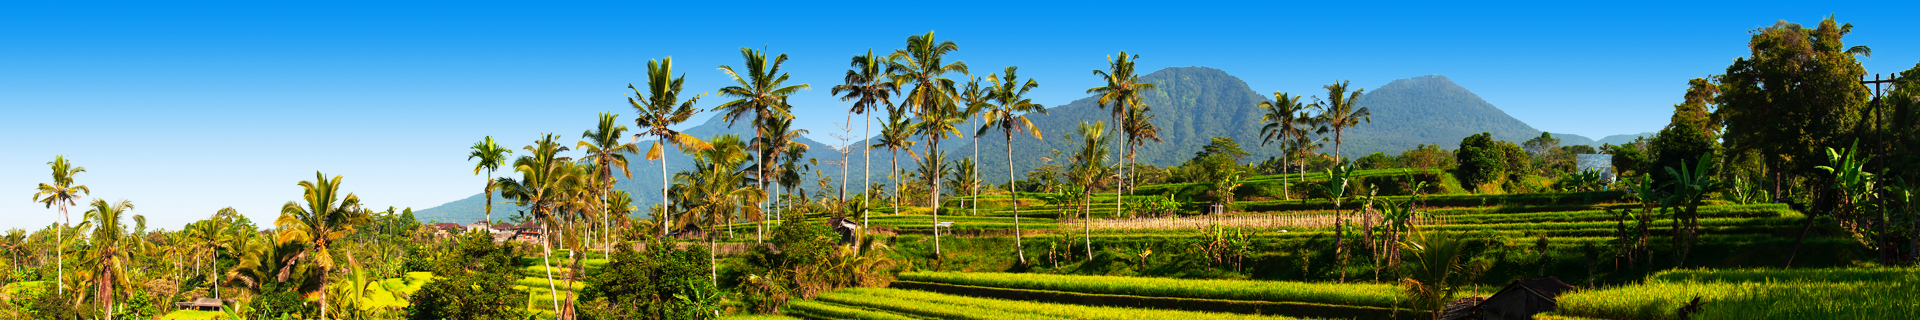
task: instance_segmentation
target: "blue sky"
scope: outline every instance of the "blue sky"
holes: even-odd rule
[[[302,2],[257,1],[229,3],[118,3],[10,2],[0,7],[0,186],[0,200],[1,228],[37,228],[55,222],[53,211],[30,202],[31,186],[49,180],[46,162],[61,153],[90,170],[77,180],[93,188],[95,198],[132,200],[157,228],[174,229],[229,205],[265,225],[277,216],[280,205],[301,195],[296,181],[312,179],[315,171],[345,175],[344,189],[359,194],[369,205],[425,208],[472,195],[481,183],[464,157],[466,146],[489,134],[516,148],[549,131],[574,138],[592,125],[599,111],[631,114],[623,99],[626,83],[644,81],[645,60],[673,56],[691,91],[712,92],[728,82],[714,66],[740,63],[738,48],[747,46],[788,53],[794,82],[816,86],[795,99],[800,125],[825,142],[847,106],[828,96],[853,54],[899,48],[907,36],[933,30],[962,46],[953,56],[983,74],[1014,65],[1043,85],[1033,96],[1047,106],[1083,97],[1106,56],[1123,49],[1142,55],[1139,70],[1208,65],[1245,79],[1257,92],[1287,91],[1310,95],[1340,78],[1371,89],[1398,78],[1443,74],[1512,115],[1542,130],[1600,136],[1658,130],[1690,78],[1720,73],[1732,59],[1746,54],[1747,31],[1784,19],[1812,26],[1829,13],[1857,26],[1846,42],[1872,46],[1869,73],[1898,72],[1920,60],[1920,20],[1909,15],[1915,5],[1895,2],[1575,3],[1322,2],[1318,3],[1099,2],[1068,4],[1036,1],[888,3],[686,3]],[[723,101],[709,96],[702,107]]]

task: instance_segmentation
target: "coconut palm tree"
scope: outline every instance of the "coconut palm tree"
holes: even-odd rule
[[[1349,93],[1350,81],[1343,80],[1323,87],[1328,90],[1329,96],[1328,100],[1316,102],[1314,107],[1320,110],[1319,122],[1324,126],[1319,130],[1323,133],[1329,131],[1333,132],[1334,150],[1334,160],[1339,161],[1345,161],[1340,152],[1343,131],[1363,123],[1370,123],[1370,109],[1363,107],[1355,108],[1355,104],[1363,93],[1364,89],[1354,89]]]
[[[698,94],[684,101],[678,99],[684,88],[684,75],[673,77],[672,72],[673,65],[671,56],[658,61],[648,60],[648,92],[643,94],[630,83],[629,88],[634,90],[634,94],[628,97],[628,101],[639,114],[635,120],[640,131],[633,136],[635,141],[644,135],[654,137],[654,141],[646,156],[646,160],[660,160],[662,184],[662,208],[671,208],[671,197],[667,195],[669,182],[669,177],[664,156],[664,146],[668,143],[681,150],[703,150],[711,147],[707,143],[691,135],[669,128],[684,122],[702,110],[693,106],[702,96]],[[661,235],[668,233],[667,224],[661,223]]]
[[[0,237],[0,249],[6,249],[8,253],[8,261],[13,270],[14,274],[20,274],[22,266],[19,257],[23,251],[29,250],[26,247],[26,234],[25,230],[15,228],[7,230],[4,237]],[[0,281],[11,281],[11,277],[0,279]]]
[[[1140,56],[1136,54],[1130,55],[1123,50],[1117,56],[1108,56],[1109,70],[1094,70],[1093,73],[1101,77],[1105,83],[1102,87],[1087,88],[1086,93],[1098,95],[1097,105],[1102,108],[1110,108],[1116,124],[1115,130],[1123,129],[1128,121],[1124,120],[1132,113],[1132,109],[1142,105],[1141,98],[1143,92],[1158,88],[1153,84],[1140,81],[1135,71],[1135,62]],[[1130,131],[1123,137],[1122,146],[1130,145],[1134,137]],[[1116,188],[1116,213],[1120,208],[1120,192]]]
[[[695,170],[677,173],[674,178],[679,181],[674,187],[676,194],[695,201],[681,201],[687,214],[682,216],[681,224],[705,223],[704,231],[710,246],[710,280],[717,284],[717,257],[711,253],[717,249],[715,225],[729,223],[738,210],[756,210],[750,204],[758,202],[764,193],[748,182],[746,172],[739,169],[751,157],[746,149],[748,145],[735,135],[720,135],[711,139],[712,148],[696,151],[686,150],[695,160]]]
[[[900,211],[901,190],[900,175],[898,164],[900,150],[905,150],[913,159],[918,159],[919,155],[910,148],[918,142],[912,139],[913,132],[917,132],[917,124],[900,112],[892,112],[882,126],[882,133],[876,137],[876,142],[868,147],[883,147],[888,149],[893,153],[889,175],[893,180],[894,191],[893,196],[894,200],[893,213],[897,215]]]
[[[899,92],[899,86],[886,78],[885,68],[889,63],[884,57],[876,56],[870,48],[866,55],[853,57],[843,84],[834,86],[830,94],[839,95],[842,101],[855,101],[850,110],[849,123],[853,114],[862,114],[867,116],[863,129],[862,138],[871,138],[872,112],[878,111],[883,103],[888,110],[896,108],[890,99],[891,95]],[[863,186],[871,185],[870,176],[872,145],[863,147]],[[870,209],[862,208],[862,229],[868,228],[867,219]],[[868,203],[869,192],[863,192],[863,203]]]
[[[1305,134],[1304,130],[1297,126],[1301,119],[1299,115],[1306,109],[1306,105],[1298,95],[1290,95],[1284,92],[1275,91],[1273,101],[1262,101],[1258,103],[1258,108],[1264,112],[1261,121],[1266,124],[1261,128],[1262,146],[1278,141],[1284,146],[1286,142]],[[1290,184],[1287,176],[1283,174],[1283,198],[1290,200]],[[1282,162],[1284,167],[1288,160],[1288,155],[1283,151]]]
[[[1012,197],[1017,255],[1021,264],[1027,264],[1021,244],[1022,235],[1020,221],[1018,194],[1014,188],[1013,149],[1013,137],[1015,133],[1028,133],[1037,139],[1044,139],[1041,131],[1024,115],[1037,112],[1045,114],[1045,107],[1024,96],[1029,91],[1039,86],[1036,80],[1030,79],[1023,83],[1019,82],[1016,66],[1008,66],[1002,75],[989,75],[988,80],[992,83],[991,94],[987,104],[981,114],[985,124],[974,134],[984,134],[990,130],[998,129],[1004,134],[1009,178],[1007,186]]]
[[[793,155],[789,160],[795,159],[811,147],[797,141],[809,130],[793,128],[794,118],[790,115],[769,119],[757,129],[757,137],[749,144],[754,148],[763,151],[762,159],[766,159],[769,166],[757,169],[765,176],[756,177],[762,185],[783,182],[781,177],[790,174],[794,177],[791,182],[779,184],[783,187],[790,187],[798,181],[799,173],[788,170],[784,166],[780,165],[783,155]]]
[[[303,251],[295,255],[311,261],[320,268],[323,283],[332,269],[336,268],[335,242],[352,233],[355,227],[368,222],[368,214],[360,208],[360,199],[350,192],[343,197],[339,196],[339,187],[342,177],[337,175],[330,178],[317,171],[314,181],[302,181],[298,183],[304,190],[303,198],[307,205],[303,207],[299,202],[290,201],[283,205],[280,217],[274,223],[281,231],[276,241],[284,244],[289,242],[303,244]],[[321,285],[321,318],[326,320],[328,312],[325,286]],[[354,257],[343,252],[339,256],[351,261]]]
[[[969,81],[965,83],[957,93],[957,101],[963,108],[958,117],[966,120],[970,127],[974,126],[974,118],[980,116],[981,110],[991,95],[991,88],[982,86],[980,79],[968,74]],[[978,216],[978,183],[967,186],[967,192],[972,198],[970,216]],[[976,127],[964,133],[972,135],[973,155],[971,159],[979,159],[979,136],[977,132],[980,128]],[[978,161],[970,161],[968,171],[970,180],[976,182],[980,181],[978,174]]]
[[[487,177],[485,192],[486,203],[484,208],[487,220],[490,224],[495,222],[491,217],[492,200],[495,187],[495,181],[491,175],[495,171],[504,163],[507,155],[512,153],[512,151],[497,144],[491,136],[485,136],[483,140],[474,144],[470,149],[469,160],[480,159],[474,169],[474,174],[478,175],[485,170]]]
[[[943,152],[938,147],[939,142],[944,138],[960,134],[959,127],[964,120],[962,112],[952,104],[942,104],[922,108],[919,116],[921,121],[916,125],[920,132],[927,140],[928,163],[936,164],[941,163],[933,155]],[[933,208],[933,218],[935,225],[939,223],[939,215],[942,204],[940,198],[942,187],[940,175],[936,174],[927,178],[931,184],[930,201]],[[935,231],[936,257],[941,251],[939,232]]]
[[[1122,125],[1122,130],[1128,136],[1133,137],[1125,147],[1126,157],[1121,161],[1132,161],[1132,164],[1122,163],[1123,168],[1132,168],[1137,166],[1136,153],[1138,147],[1143,146],[1147,141],[1160,142],[1158,127],[1151,123],[1156,116],[1152,114],[1150,106],[1140,105],[1132,109]],[[1126,173],[1127,185],[1138,184],[1134,181],[1138,170],[1128,169]],[[1133,188],[1127,188],[1129,194],[1133,194]]]
[[[207,278],[216,280],[220,273],[217,262],[220,249],[232,249],[238,244],[238,238],[234,235],[233,221],[239,217],[238,211],[230,206],[219,210],[197,228],[189,231],[198,250],[204,252],[209,258],[210,267],[207,271],[215,273]],[[213,294],[216,299],[220,298],[219,281],[212,281],[214,286]]]
[[[920,131],[927,136],[928,150],[937,150],[939,141],[948,135],[958,133],[955,123],[963,119],[954,105],[956,96],[955,81],[941,77],[948,72],[967,73],[967,67],[961,60],[946,64],[944,57],[959,48],[953,41],[937,41],[933,30],[925,34],[908,36],[906,48],[896,50],[889,58],[889,70],[895,83],[912,83],[912,89],[906,91],[904,106],[917,114],[921,119]],[[940,179],[934,178],[932,182],[932,206],[934,210],[934,223],[938,224]],[[936,231],[936,257],[941,253],[938,235]]]
[[[1105,122],[1097,121],[1091,124],[1084,122],[1079,123],[1079,134],[1081,138],[1081,146],[1078,152],[1074,155],[1075,163],[1069,174],[1076,184],[1080,186],[1079,193],[1083,195],[1082,210],[1084,214],[1083,227],[1085,234],[1087,250],[1087,258],[1090,262],[1092,254],[1090,238],[1090,225],[1092,221],[1089,205],[1093,188],[1105,181],[1107,176],[1111,174],[1111,170],[1104,162],[1107,156],[1106,135]]]
[[[600,207],[605,207],[604,201],[608,201],[607,193],[613,190],[615,179],[612,172],[617,169],[627,178],[632,178],[626,154],[634,154],[639,152],[637,145],[631,142],[623,143],[619,141],[628,129],[625,125],[617,125],[617,114],[604,112],[600,114],[598,125],[595,130],[585,131],[582,137],[590,140],[579,141],[575,147],[585,151],[586,155],[585,160],[594,163],[599,172],[592,172],[600,179],[599,184],[593,185],[600,200]],[[609,225],[611,216],[603,212],[601,224],[603,259],[610,259],[611,233],[605,231],[605,226]]]
[[[735,81],[735,85],[721,88],[717,94],[737,99],[717,106],[713,110],[722,111],[723,120],[728,121],[730,126],[738,121],[744,115],[749,112],[754,114],[753,122],[755,127],[769,125],[772,119],[791,116],[786,111],[791,109],[786,98],[799,91],[810,88],[808,84],[785,85],[790,76],[779,69],[787,59],[787,55],[779,54],[769,61],[766,53],[743,47],[741,53],[745,61],[746,74],[743,75],[730,66],[723,65],[718,68],[727,74]],[[763,230],[764,220],[756,225],[756,241],[763,241]],[[755,162],[762,164],[772,163],[763,156],[769,155],[765,150],[761,150],[762,158]],[[772,166],[757,165],[763,171],[756,176],[761,177],[769,176],[764,171]],[[760,179],[762,192],[766,192],[765,184],[771,182],[766,179]],[[761,198],[769,198],[771,194],[763,194]],[[759,131],[755,131],[757,140]]]
[[[67,207],[75,204],[75,200],[84,195],[90,195],[90,189],[84,185],[75,185],[72,178],[79,173],[87,171],[82,167],[75,167],[62,155],[56,155],[56,159],[48,164],[52,170],[53,183],[42,183],[37,186],[33,201],[41,203],[50,208],[57,206],[62,221],[60,227],[56,228],[55,252],[56,256],[56,278],[57,289],[64,290],[64,251],[66,250],[64,232],[69,224]]]
[[[113,307],[115,303],[114,293],[136,286],[137,282],[128,279],[128,272],[135,268],[129,249],[130,241],[138,241],[129,237],[126,228],[122,222],[125,213],[134,209],[134,205],[129,201],[124,200],[111,204],[104,200],[95,200],[85,214],[86,220],[78,227],[82,230],[92,226],[93,231],[82,263],[90,269],[90,283],[93,288],[95,301],[101,305],[102,313],[107,320],[113,319]],[[144,217],[136,215],[135,219],[144,221]]]
[[[514,161],[514,170],[523,176],[517,180],[506,177],[499,178],[497,183],[502,192],[503,197],[516,200],[518,205],[531,207],[534,219],[541,222],[542,233],[541,242],[543,252],[542,259],[543,267],[547,269],[546,275],[552,295],[554,310],[561,311],[557,289],[552,280],[551,263],[552,211],[554,206],[562,201],[564,190],[579,179],[567,165],[572,162],[571,158],[557,155],[569,149],[557,143],[557,135],[545,134],[533,145],[522,147],[531,154],[521,156]]]

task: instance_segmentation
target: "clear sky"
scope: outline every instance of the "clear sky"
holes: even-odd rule
[[[538,2],[367,2],[101,3],[13,1],[0,7],[0,192],[0,228],[40,228],[56,221],[54,212],[29,201],[34,184],[50,181],[47,162],[60,153],[89,170],[76,179],[104,200],[131,199],[156,228],[176,229],[228,205],[267,225],[283,203],[300,198],[296,181],[314,179],[314,171],[345,175],[343,187],[374,207],[430,207],[478,193],[483,179],[473,175],[464,150],[483,136],[494,135],[515,149],[550,131],[574,139],[592,126],[599,111],[633,114],[624,102],[626,83],[644,81],[645,61],[673,55],[691,90],[711,93],[728,81],[714,66],[740,63],[740,46],[789,53],[792,81],[816,87],[795,98],[800,125],[824,143],[847,107],[826,92],[841,79],[850,55],[900,48],[907,36],[933,30],[962,48],[951,56],[983,74],[1014,65],[1043,85],[1033,96],[1051,107],[1082,97],[1107,56],[1121,49],[1140,54],[1143,73],[1170,66],[1209,66],[1239,76],[1259,92],[1320,93],[1320,86],[1343,78],[1370,89],[1400,78],[1441,73],[1537,129],[1592,137],[1653,131],[1663,125],[1689,79],[1721,73],[1733,58],[1745,55],[1748,31],[1783,19],[1812,26],[1829,13],[1857,27],[1845,41],[1874,48],[1869,73],[1894,73],[1920,63],[1920,25],[1911,2],[1555,2],[1460,4],[1448,1],[1391,2],[1227,3],[1188,1],[1054,3],[1047,1],[961,2]],[[707,97],[703,108],[723,101]]]

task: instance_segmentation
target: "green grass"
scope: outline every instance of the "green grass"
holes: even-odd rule
[[[379,280],[375,283],[368,283],[368,296],[362,299],[362,306],[368,309],[391,308],[402,308],[411,305],[404,297],[418,291],[423,285],[432,280],[433,274],[429,272],[411,272],[406,274],[401,278],[391,278]],[[387,288],[393,288],[392,292]]]
[[[1114,319],[1137,320],[1171,319],[1186,320],[1230,319],[1289,319],[1282,317],[1204,312],[1106,307],[1043,303],[970,297],[909,290],[874,288],[851,288],[819,295],[818,301],[871,310],[879,310],[924,318],[953,319]]]
[[[845,306],[824,302],[808,300],[794,300],[789,303],[787,313],[813,318],[838,319],[881,320],[911,320],[915,318],[893,313]]]
[[[779,315],[728,315],[717,318],[721,320],[796,320],[801,318]]]
[[[1642,284],[1575,292],[1559,297],[1560,315],[1615,319],[1660,319],[1673,318],[1677,309],[1695,297],[1702,298],[1703,307],[1697,319],[1920,319],[1920,282],[1913,281],[1914,269],[1886,269],[1851,268],[1847,269],[1824,269],[1682,270],[1663,272],[1652,276]]]
[[[1014,273],[908,272],[898,276],[902,280],[988,287],[1073,292],[1080,293],[1206,299],[1312,303],[1338,305],[1392,307],[1397,301],[1398,287],[1386,284],[1345,284],[1244,280],[1192,279]]]
[[[222,312],[212,311],[179,310],[170,313],[154,319],[161,320],[202,320],[217,319],[221,320],[232,319]]]

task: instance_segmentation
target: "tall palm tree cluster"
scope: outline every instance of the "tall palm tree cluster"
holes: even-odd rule
[[[351,278],[396,277],[413,250],[420,223],[415,221],[410,209],[401,214],[374,212],[363,207],[357,195],[340,193],[341,177],[315,173],[317,179],[298,183],[305,193],[300,201],[289,201],[271,227],[263,229],[231,206],[214,211],[206,219],[188,223],[180,230],[148,229],[146,217],[134,213],[137,207],[133,201],[98,199],[85,202],[83,217],[75,224],[66,219],[65,211],[93,190],[76,182],[77,175],[87,170],[58,155],[49,165],[54,173],[52,181],[39,185],[33,198],[62,214],[59,222],[33,234],[19,229],[8,230],[0,243],[8,255],[6,282],[17,288],[39,288],[16,292],[44,298],[8,297],[4,301],[12,307],[0,308],[0,318],[22,319],[113,318],[150,318],[176,310],[174,303],[201,298],[218,299],[229,314],[245,319],[291,315],[349,318],[338,309],[358,306],[365,295],[338,296],[368,283]],[[264,305],[282,306],[269,312],[251,307]],[[290,303],[268,303],[276,299]]]

